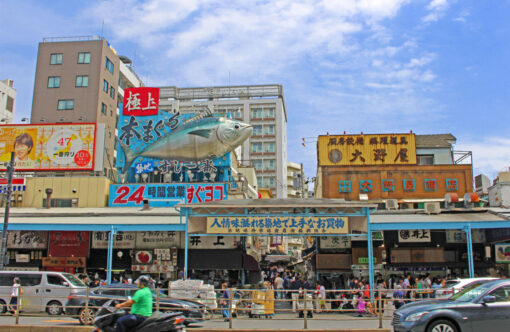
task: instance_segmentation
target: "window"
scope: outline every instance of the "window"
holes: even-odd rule
[[[503,286],[491,292],[489,295],[497,297],[496,298],[496,302],[510,302],[510,286]]]
[[[114,72],[114,66],[113,64],[108,57],[105,56],[105,67],[109,72],[113,74]]]
[[[254,152],[262,152],[262,143],[260,142],[256,142],[258,143],[252,143],[252,147],[251,151]]]
[[[254,125],[253,128],[253,134],[254,136],[258,136],[262,135],[262,126],[260,125]]]
[[[13,111],[14,103],[14,99],[12,97],[8,96],[7,95],[6,106],[6,110],[12,113]]]
[[[103,80],[103,91],[106,93],[108,93],[109,89],[109,85],[107,81],[105,80]]]
[[[275,152],[275,147],[274,142],[268,142],[264,143],[264,152]]]
[[[71,207],[75,207],[76,203],[76,199],[66,199],[52,198],[50,202],[51,207],[56,208]],[[42,208],[47,206],[46,202],[46,198],[43,198]],[[74,206],[73,204],[73,200],[75,201]],[[62,153],[64,152],[59,152],[59,154]]]
[[[252,109],[252,118],[262,118],[262,109],[260,108],[256,108]]]
[[[22,286],[36,286],[41,284],[42,275],[40,274],[19,274],[16,276],[20,278],[20,282]]]
[[[114,101],[115,99],[115,90],[112,85],[111,87],[110,85],[110,96]]]
[[[255,170],[261,170],[262,168],[262,160],[253,160],[253,163]]]
[[[242,117],[242,113],[238,108],[237,110],[233,110],[230,112],[232,117],[232,118],[237,119],[241,119]]]
[[[257,177],[257,184],[258,188],[263,188],[263,181],[262,181],[263,179],[259,177],[258,179]]]
[[[13,282],[12,282],[15,275],[12,273],[4,273],[0,274],[0,286],[12,286]]]
[[[264,111],[264,118],[274,118],[274,108],[265,108]]]
[[[63,278],[57,275],[47,275],[47,281],[49,285],[56,286],[63,286],[63,284],[65,281]]]
[[[79,52],[78,55],[78,64],[89,64],[90,62],[90,53],[88,52]]]
[[[66,100],[58,100],[58,110],[70,110],[74,109],[74,99],[70,99]]]
[[[63,56],[63,54],[62,53],[58,53],[56,54],[51,54],[50,57],[50,63],[51,65],[62,64]]]
[[[264,170],[274,170],[275,168],[275,160],[271,159],[267,160],[264,160]]]
[[[274,129],[274,125],[268,125],[264,126],[264,134],[267,135],[274,135],[275,133]]]
[[[82,76],[76,76],[76,87],[88,87],[88,76],[86,75]]]
[[[105,115],[107,114],[107,108],[106,104],[102,103],[101,104],[101,113]]]
[[[123,79],[121,78],[123,77],[119,77],[118,85],[121,89],[125,89],[126,87],[126,85]]]
[[[417,159],[418,165],[433,165],[434,163],[434,155],[417,155]]]
[[[48,80],[48,88],[59,88],[60,86],[60,77],[49,77]]]

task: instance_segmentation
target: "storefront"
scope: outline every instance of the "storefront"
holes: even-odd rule
[[[47,255],[48,243],[48,232],[44,231],[21,231],[9,231],[7,241],[7,255],[9,259],[6,269],[31,270],[39,270],[42,266],[42,258]]]

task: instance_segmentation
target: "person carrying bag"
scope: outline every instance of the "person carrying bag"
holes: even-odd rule
[[[13,284],[10,296],[9,307],[10,311],[15,315],[16,314],[18,310],[18,306],[21,307],[21,305],[20,296],[23,295],[23,290],[20,283],[20,279],[16,276],[13,280]]]

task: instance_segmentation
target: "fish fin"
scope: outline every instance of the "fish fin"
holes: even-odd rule
[[[124,143],[121,140],[117,139],[117,141],[122,149],[124,153],[125,157],[125,161],[123,169],[122,174],[126,174],[133,161],[138,157],[137,153],[131,149]]]
[[[198,129],[200,130],[195,130],[188,133],[191,135],[195,135],[200,136],[205,138],[209,138],[209,137],[211,133],[212,129]]]

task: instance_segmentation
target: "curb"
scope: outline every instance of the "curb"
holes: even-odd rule
[[[59,326],[37,325],[0,325],[0,331],[5,332],[89,332],[94,328],[91,326],[80,326],[76,327],[68,326]],[[297,331],[316,332],[391,332],[391,329],[305,329],[307,330],[301,329],[298,330],[294,329],[259,329],[255,331],[271,332],[293,332]],[[252,329],[210,329],[194,328],[188,330],[194,332],[250,332],[255,330]]]

